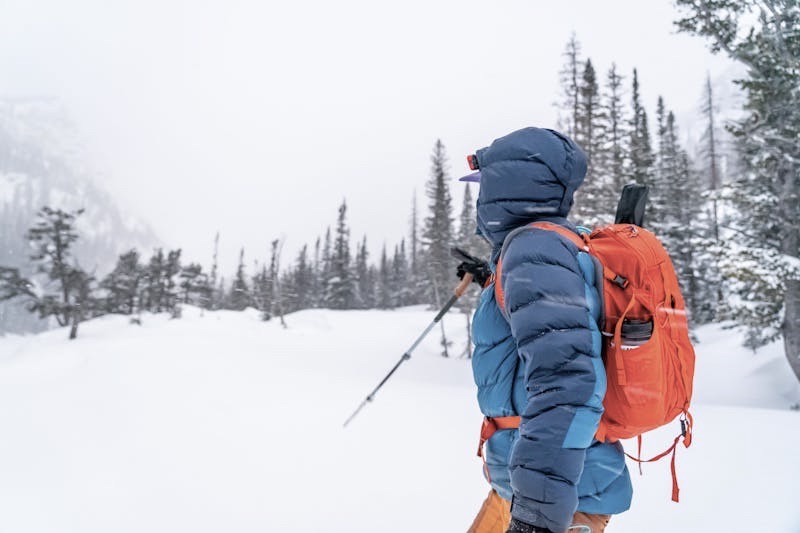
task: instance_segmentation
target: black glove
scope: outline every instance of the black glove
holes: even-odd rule
[[[517,520],[512,518],[508,529],[506,533],[552,533],[550,530],[531,525]]]
[[[489,264],[484,260],[477,258],[458,248],[453,248],[452,252],[455,257],[464,260],[457,266],[457,275],[459,279],[463,279],[464,275],[468,273],[472,274],[474,282],[483,287],[492,274]]]

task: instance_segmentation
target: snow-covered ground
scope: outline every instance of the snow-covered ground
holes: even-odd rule
[[[476,452],[479,417],[468,360],[440,358],[437,329],[345,431],[341,425],[430,321],[433,314],[419,307],[385,312],[304,311],[287,317],[289,329],[259,321],[256,313],[185,311],[182,321],[146,315],[142,327],[129,325],[124,317],[107,317],[82,325],[78,341],[69,342],[63,329],[28,337],[0,337],[0,533],[48,532],[361,532],[366,533],[465,532],[487,491]],[[787,408],[800,400],[800,391],[777,344],[753,353],[740,347],[740,334],[711,325],[698,331],[694,445],[677,453],[682,503],[670,503],[669,460],[644,467],[644,476],[635,475],[634,509],[612,520],[609,532],[800,532],[800,453],[800,413]],[[453,314],[445,319],[457,353],[466,343],[464,315]],[[677,427],[668,427],[645,438],[645,454],[660,451],[670,443]]]

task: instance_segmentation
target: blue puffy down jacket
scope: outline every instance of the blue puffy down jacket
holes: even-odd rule
[[[550,130],[525,128],[495,141],[491,146],[476,152],[482,175],[477,207],[478,229],[493,245],[492,264],[502,255],[505,308],[500,312],[492,285],[483,291],[473,322],[474,344],[473,367],[481,413],[493,417],[521,415],[521,429],[497,431],[486,444],[485,454],[491,485],[501,496],[512,501],[512,517],[557,532],[565,531],[574,512],[616,514],[628,509],[633,491],[620,444],[599,443],[593,439],[601,415],[606,383],[601,354],[601,337],[598,325],[602,305],[595,284],[595,265],[591,257],[555,232],[533,228],[519,229],[534,221],[548,221],[575,229],[565,218],[572,206],[572,195],[582,181],[586,170],[585,156],[570,139]]]

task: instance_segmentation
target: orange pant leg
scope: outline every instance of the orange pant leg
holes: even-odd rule
[[[467,533],[505,533],[511,520],[510,509],[510,502],[500,497],[493,489],[483,503],[479,512]],[[575,526],[588,526],[590,533],[604,533],[610,519],[610,515],[589,514],[576,512],[571,523],[577,533],[584,533]],[[573,531],[571,526],[569,533]]]
[[[511,520],[510,511],[510,502],[502,498],[493,490],[491,490],[474,521],[467,533],[505,533]]]

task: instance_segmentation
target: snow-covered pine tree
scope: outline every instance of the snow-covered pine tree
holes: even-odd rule
[[[266,265],[264,263],[253,278],[252,283],[253,287],[252,291],[253,295],[253,301],[255,306],[259,311],[262,320],[267,321],[272,318],[273,297],[272,282]]]
[[[272,286],[272,293],[273,303],[272,307],[273,313],[278,315],[282,327],[287,327],[284,317],[285,312],[284,303],[283,288],[281,284],[281,259],[283,244],[283,239],[274,239],[271,244],[271,254],[269,276]]]
[[[297,303],[297,297],[295,285],[296,277],[296,273],[293,267],[290,268],[283,271],[279,276],[278,286],[280,287],[283,313],[288,314],[298,310]]]
[[[309,297],[309,305],[313,308],[319,308],[322,304],[322,279],[323,265],[321,243],[321,239],[318,237],[315,242],[314,257],[312,268],[312,276],[311,291]]]
[[[796,376],[800,379],[800,223],[800,89],[800,31],[800,4],[794,0],[765,0],[757,3],[744,0],[676,0],[683,16],[676,23],[682,31],[709,38],[713,52],[724,51],[732,58],[747,66],[747,77],[738,81],[746,96],[745,109],[750,116],[732,126],[741,160],[742,170],[727,188],[732,210],[726,242],[727,260],[723,267],[738,298],[732,305],[732,317],[749,328],[748,344],[753,348],[783,336],[785,354]]]
[[[107,313],[116,313],[130,315],[134,314],[140,305],[139,301],[140,289],[145,274],[139,260],[139,252],[134,249],[120,255],[114,270],[106,276],[101,283],[101,287],[107,292],[104,303],[104,308]]]
[[[220,275],[218,284],[215,289],[215,293],[218,295],[220,308],[224,308],[224,304],[228,299],[228,294],[226,288],[226,282],[225,277]]]
[[[565,60],[564,64],[560,72],[561,100],[558,106],[559,110],[559,127],[569,136],[574,139],[579,127],[580,85],[582,61],[581,56],[581,46],[575,33],[572,33],[563,53]]]
[[[249,286],[247,282],[247,278],[244,261],[244,247],[240,251],[239,261],[236,274],[233,283],[226,308],[231,310],[242,311],[252,304],[252,298]]]
[[[319,289],[318,296],[318,307],[329,307],[328,296],[328,289],[332,275],[332,246],[331,229],[328,225],[324,238],[321,257],[318,274]]]
[[[69,212],[44,206],[37,214],[36,224],[28,230],[27,238],[34,250],[30,258],[34,264],[36,273],[44,275],[44,279],[38,288],[29,280],[19,274],[19,268],[0,267],[0,301],[20,298],[26,302],[28,310],[37,314],[42,318],[53,317],[60,326],[71,326],[69,338],[73,339],[77,337],[78,326],[85,318],[96,314],[97,302],[92,292],[94,279],[75,264],[72,255],[72,248],[79,236],[75,228],[75,220],[83,213],[83,209]]]
[[[378,277],[376,285],[376,306],[380,309],[388,309],[392,308],[391,268],[391,265],[387,255],[385,242],[382,249],[380,263],[378,269]]]
[[[54,316],[60,326],[68,325],[75,316],[77,286],[75,281],[82,276],[79,268],[73,265],[71,250],[79,236],[75,228],[75,220],[85,211],[81,210],[71,212],[45,207],[38,212],[36,224],[28,231],[27,238],[35,248],[30,260],[37,264],[36,273],[45,274],[51,285],[53,292],[59,296],[44,296],[37,305],[41,316]]]
[[[202,267],[199,263],[192,263],[181,268],[179,276],[180,281],[179,286],[181,293],[179,303],[204,307],[208,299],[208,292],[209,285],[208,280],[208,276],[203,272]]]
[[[445,148],[441,140],[436,140],[431,158],[431,174],[425,190],[429,201],[429,213],[425,220],[422,232],[422,243],[424,247],[424,253],[425,265],[417,271],[417,275],[422,275],[426,283],[426,302],[437,307],[444,302],[437,302],[436,289],[443,294],[448,294],[453,284],[453,271],[454,265],[450,253],[454,240],[452,205],[446,169],[447,161]]]
[[[165,288],[164,297],[165,299],[164,304],[165,310],[171,313],[173,318],[180,318],[180,310],[178,306],[179,297],[178,288],[178,284],[175,278],[181,273],[181,249],[169,251],[166,260],[164,275]]]
[[[355,303],[356,293],[356,286],[351,267],[349,232],[346,220],[346,201],[343,201],[339,208],[339,213],[337,221],[335,242],[334,242],[330,260],[330,277],[327,281],[326,294],[326,305],[332,309],[352,309]]]
[[[405,239],[402,239],[400,245],[396,246],[392,263],[392,301],[394,307],[403,307],[413,304],[413,293],[412,289],[413,283],[413,278],[409,269],[409,265],[405,245]]]
[[[666,232],[671,229],[670,225],[676,218],[669,215],[674,215],[672,203],[674,199],[672,195],[676,192],[672,186],[674,182],[677,162],[677,155],[671,139],[666,133],[666,112],[663,97],[659,96],[657,101],[656,114],[656,129],[657,149],[654,155],[654,164],[647,183],[650,187],[648,196],[649,204],[647,210],[648,225],[662,240],[666,238]]]
[[[165,266],[165,259],[163,249],[157,248],[153,253],[145,269],[145,282],[143,287],[144,293],[144,301],[143,310],[151,312],[163,312],[164,308],[165,280],[164,282]]]
[[[222,301],[222,295],[218,290],[218,259],[219,239],[220,235],[218,230],[217,232],[214,241],[212,264],[211,270],[208,283],[210,288],[209,296],[206,307],[209,309],[218,309]]]
[[[650,184],[654,159],[651,143],[646,110],[641,103],[640,88],[637,69],[633,69],[631,102],[632,106],[632,115],[630,119],[629,142],[629,155],[628,176],[629,180],[641,184]]]
[[[374,305],[374,298],[375,290],[369,274],[367,239],[365,234],[357,250],[355,266],[355,274],[357,286],[356,301],[356,307],[360,309],[371,309]]]
[[[168,251],[165,257],[164,250],[158,247],[154,252],[144,270],[142,289],[140,296],[140,310],[160,313],[164,312],[177,313],[178,292],[175,278],[180,271],[181,267],[180,263],[181,249]]]
[[[604,141],[602,148],[603,157],[601,163],[603,167],[603,173],[609,177],[611,193],[611,210],[613,211],[623,187],[628,181],[625,170],[625,163],[629,159],[627,139],[629,139],[628,120],[623,103],[623,77],[618,73],[616,64],[613,63],[607,74],[601,101],[603,112],[601,119],[603,123]]]
[[[293,303],[292,308],[295,310],[307,309],[313,306],[312,298],[314,287],[314,273],[312,267],[308,259],[308,246],[305,244],[298,254],[295,264],[293,279]]]
[[[718,137],[716,112],[712,82],[709,74],[707,76],[702,107],[702,111],[706,124],[702,139],[703,146],[702,153],[704,157],[706,180],[705,188],[709,191],[709,208],[712,226],[711,230],[713,237],[716,242],[720,240],[718,193],[722,186],[722,171],[720,167],[720,149],[718,145]]]
[[[693,171],[686,151],[680,146],[674,114],[666,109],[663,99],[659,96],[657,114],[658,148],[655,168],[651,180],[651,206],[654,212],[650,224],[665,246],[673,262],[682,290],[683,295],[693,323],[697,323],[703,304],[703,275],[707,265],[700,263],[698,251],[703,242],[703,236],[706,232],[707,220],[702,217],[702,194],[698,175]]]
[[[706,207],[705,217],[708,221],[708,228],[699,252],[706,267],[704,278],[706,283],[705,289],[709,292],[702,297],[704,304],[703,310],[697,317],[699,322],[710,322],[720,317],[725,303],[724,290],[724,281],[720,266],[721,243],[720,236],[720,196],[723,185],[723,178],[720,157],[721,153],[713,88],[710,75],[708,75],[704,89],[703,103],[701,110],[706,121],[706,126],[702,136],[700,154],[703,159],[703,187],[705,191]]]
[[[603,150],[605,142],[604,111],[600,103],[599,87],[595,70],[590,59],[586,60],[579,85],[579,102],[575,140],[587,156],[587,172],[585,182],[576,194],[575,205],[575,216],[580,223],[590,227],[612,221],[615,205],[612,198],[610,176],[605,173],[605,154]]]

